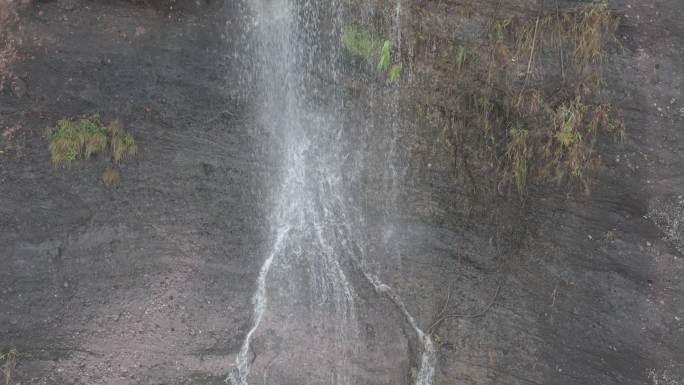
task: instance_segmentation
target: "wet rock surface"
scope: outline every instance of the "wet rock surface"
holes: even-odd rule
[[[0,98],[0,174],[0,349],[15,345],[20,353],[15,378],[19,384],[220,384],[231,369],[250,323],[256,276],[269,248],[267,201],[278,162],[253,119],[255,112],[237,96],[242,92],[237,74],[238,8],[221,2],[104,2],[56,1],[37,2],[24,11],[20,62],[14,69],[23,83],[20,97],[7,86]],[[351,84],[346,132],[358,138],[345,170],[362,158],[365,168],[350,181],[351,198],[368,219],[364,252],[377,272],[396,290],[424,330],[432,330],[438,347],[437,384],[684,384],[684,256],[682,252],[683,131],[682,68],[684,49],[683,11],[675,0],[653,4],[623,0],[611,4],[626,20],[618,33],[622,48],[612,56],[606,73],[609,93],[627,122],[626,142],[606,147],[606,169],[587,195],[548,187],[532,189],[525,201],[496,194],[475,194],[447,150],[431,151],[439,134],[424,126],[406,127],[398,143],[401,186],[394,202],[401,207],[389,220],[380,220],[389,203],[385,173],[388,129],[368,108],[368,101],[377,94]],[[100,158],[62,170],[50,167],[44,130],[61,117],[95,113],[124,122],[138,140],[142,154],[122,166],[122,183],[107,189],[99,180],[108,160]],[[378,383],[412,383],[418,350],[413,332],[390,302],[345,265],[364,302],[358,317],[368,356],[355,358],[354,363]],[[260,373],[285,350],[266,324],[253,349]],[[424,11],[425,20],[456,19],[458,3],[414,3],[412,9]],[[300,376],[296,360],[282,363],[271,383],[295,383]],[[535,14],[534,1],[508,4],[506,12]],[[312,378],[325,378],[325,365],[306,367]],[[413,92],[403,92],[402,105],[410,110]],[[482,2],[480,12],[492,12],[497,2]],[[444,309],[454,315],[439,322]],[[439,29],[441,24],[426,24],[425,29]]]

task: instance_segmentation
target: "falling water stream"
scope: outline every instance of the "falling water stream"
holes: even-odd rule
[[[370,269],[356,235],[364,222],[355,214],[342,168],[350,153],[346,150],[350,141],[342,127],[340,103],[329,103],[325,106],[316,102],[315,91],[307,77],[310,72],[321,71],[336,81],[338,50],[329,47],[331,41],[339,41],[339,27],[320,27],[340,18],[341,6],[335,1],[325,2],[277,0],[248,0],[252,15],[249,20],[253,44],[255,83],[260,124],[269,132],[280,169],[275,186],[271,221],[272,245],[259,271],[253,301],[252,323],[244,339],[233,369],[226,380],[234,385],[246,385],[250,383],[279,384],[287,381],[269,377],[272,366],[286,366],[285,362],[309,362],[314,354],[317,366],[325,365],[325,371],[311,371],[307,383],[315,384],[324,383],[346,385],[356,383],[353,362],[362,341],[356,314],[359,296],[350,277],[354,270],[380,295],[390,300],[415,332],[422,350],[416,385],[431,385],[436,361],[435,350],[430,336],[424,333],[395,290],[385,283]],[[255,363],[255,339],[258,333],[265,334],[259,361]],[[307,367],[289,368],[301,377],[306,377]],[[398,24],[401,17],[401,3],[397,1],[396,18]],[[394,142],[398,129],[393,125],[390,141]],[[390,175],[397,177],[390,159]],[[398,40],[401,26],[396,25]],[[265,331],[276,331],[273,337]]]

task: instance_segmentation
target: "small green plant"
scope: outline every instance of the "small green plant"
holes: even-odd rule
[[[553,124],[554,131],[549,142],[546,146],[547,159],[551,162],[547,165],[555,168],[555,176],[559,182],[566,176],[581,180],[588,172],[592,172],[600,167],[600,157],[596,154],[595,143],[598,135],[607,135],[619,140],[624,136],[624,125],[622,120],[612,117],[610,107],[604,104],[596,105],[586,105],[578,95],[575,100],[561,105],[552,113],[551,120]]]
[[[345,49],[350,52],[353,56],[361,58],[368,61],[374,61],[378,59],[383,48],[384,42],[380,39],[374,39],[368,31],[355,26],[351,26],[344,31],[342,35],[342,43]]]
[[[402,69],[402,64],[394,64],[390,69],[388,73],[388,81],[389,83],[393,83],[397,81],[399,79],[399,75]]]
[[[412,366],[409,371],[409,375],[411,383],[413,383],[417,381],[419,373],[419,371],[417,367]]]
[[[386,74],[388,83],[393,83],[397,81],[402,68],[402,63],[392,64],[392,59],[393,41],[386,39],[374,39],[369,31],[355,26],[350,26],[342,33],[342,46],[353,56],[375,65],[376,69],[379,73]]]
[[[391,55],[392,43],[388,40],[384,40],[379,60],[377,66],[377,70],[380,72],[386,72],[389,68],[390,63],[391,59]]]
[[[112,159],[116,163],[136,155],[138,150],[137,146],[133,137],[120,123],[114,122],[104,126],[99,115],[92,116],[75,120],[66,118],[60,119],[55,127],[48,128],[49,144],[48,148],[51,155],[51,162],[55,167],[66,166],[77,160],[87,160],[99,153],[103,153],[109,148],[112,154]]]
[[[568,148],[582,140],[582,134],[575,128],[582,123],[586,111],[586,107],[578,98],[576,100],[566,105],[559,106],[554,115],[554,122],[557,129],[553,136],[556,141],[564,148]]]
[[[507,32],[508,27],[511,25],[512,20],[508,18],[504,19],[495,20],[493,26],[493,30],[490,36],[495,42],[504,40]]]
[[[466,50],[465,46],[461,45],[460,47],[459,45],[458,51],[456,57],[456,69],[458,73],[461,73],[464,67],[466,60]]]

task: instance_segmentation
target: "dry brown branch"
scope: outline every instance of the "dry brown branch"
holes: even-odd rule
[[[464,318],[468,319],[477,318],[484,316],[491,309],[499,295],[503,283],[500,283],[497,288],[490,302],[480,311],[476,313],[469,314],[453,313],[446,313],[445,309],[446,310],[450,296],[450,293],[448,293],[447,300],[442,310],[438,316],[436,320],[428,329],[428,334],[432,335],[434,333],[441,323],[448,319],[457,318]]]

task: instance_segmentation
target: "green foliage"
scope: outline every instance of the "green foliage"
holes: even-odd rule
[[[493,33],[491,37],[494,41],[503,41],[505,38],[507,29],[511,24],[511,19],[501,19],[495,21],[493,25]]]
[[[115,163],[137,154],[138,148],[132,135],[126,131],[120,123],[114,122],[104,126],[99,115],[92,116],[75,120],[66,118],[60,119],[55,127],[48,128],[49,144],[48,148],[51,155],[51,162],[55,167],[66,166],[77,160],[87,160],[99,153],[103,153],[109,148]]]
[[[393,41],[386,39],[376,39],[366,30],[356,26],[350,26],[342,33],[342,46],[353,56],[375,65],[376,69],[380,73],[385,74],[389,83],[393,83],[397,81],[402,68],[401,63],[392,64],[392,59]]]
[[[419,371],[417,367],[412,366],[409,371],[409,375],[411,383],[413,383],[417,381],[419,373]]]
[[[388,82],[393,83],[397,81],[399,77],[400,73],[402,69],[402,64],[400,63],[401,64],[396,64],[391,67],[388,73]]]
[[[74,121],[66,118],[59,120],[56,126],[48,130],[50,140],[49,149],[51,156],[51,161],[55,167],[72,162],[78,159],[88,159],[92,156],[105,150],[107,145],[107,139],[106,130],[101,124],[99,115],[95,115],[89,118],[85,118]]]
[[[552,112],[551,120],[553,125],[553,130],[552,138],[546,146],[546,151],[548,161],[547,166],[554,170],[555,177],[559,182],[566,177],[581,179],[585,177],[588,172],[594,171],[598,168],[600,159],[596,153],[595,146],[597,135],[604,134],[610,135],[620,140],[624,134],[624,127],[622,121],[611,117],[609,107],[605,105],[588,105],[578,95],[574,100],[561,105]]]
[[[382,52],[384,44],[384,41],[379,39],[374,39],[368,31],[355,26],[351,26],[344,30],[342,37],[342,43],[345,49],[354,56],[369,61],[373,61],[377,60]]]
[[[383,44],[379,60],[377,66],[377,70],[380,72],[386,72],[389,67],[391,59],[391,52],[392,44],[389,40],[385,40]]]
[[[553,136],[554,138],[562,147],[567,148],[582,140],[582,136],[577,127],[581,122],[583,117],[586,112],[586,106],[582,104],[580,100],[577,99],[571,103],[561,106],[555,111],[554,120],[558,129]]]

